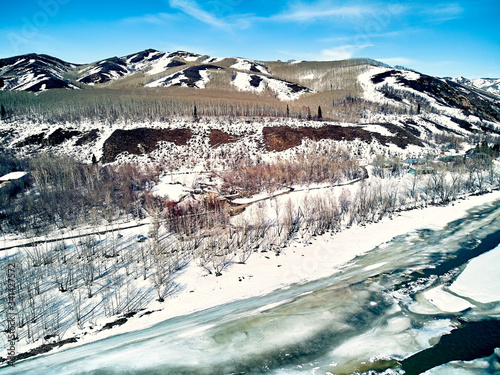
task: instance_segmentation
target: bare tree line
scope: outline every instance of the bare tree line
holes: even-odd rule
[[[125,215],[132,217],[144,217],[146,213],[144,209],[147,203],[155,198],[147,193],[154,185],[158,178],[159,173],[157,168],[153,166],[140,167],[136,164],[126,164],[115,167],[111,166],[102,167],[96,164],[87,165],[79,163],[67,156],[56,156],[48,154],[42,154],[24,162],[25,170],[29,171],[32,185],[36,188],[28,193],[13,197],[0,192],[0,228],[3,233],[19,232],[40,235],[54,229],[70,228],[87,223],[100,223],[103,219],[109,223],[118,217]]]
[[[333,146],[321,148],[297,154],[294,159],[280,160],[273,163],[262,163],[259,159],[255,160],[244,158],[235,160],[227,171],[219,174],[223,181],[221,188],[222,194],[232,194],[236,192],[243,196],[250,196],[262,192],[271,193],[279,189],[296,185],[308,186],[314,184],[327,182],[333,185],[345,180],[352,180],[362,176],[363,171],[359,166],[358,161],[347,150]]]

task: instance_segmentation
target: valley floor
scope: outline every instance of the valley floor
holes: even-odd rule
[[[474,207],[500,200],[500,190],[480,196],[472,196],[453,202],[446,206],[435,206],[396,213],[392,219],[386,218],[377,223],[348,228],[334,235],[328,234],[312,238],[309,244],[294,242],[277,256],[272,252],[254,253],[245,264],[232,263],[219,278],[208,274],[205,269],[192,262],[175,276],[170,294],[163,303],[153,302],[144,310],[127,319],[126,323],[109,329],[96,332],[106,323],[113,322],[117,317],[99,320],[98,326],[91,327],[87,324],[83,330],[75,328],[65,333],[65,338],[76,337],[77,341],[52,350],[47,355],[55,351],[84,344],[127,332],[144,329],[171,318],[219,306],[230,302],[267,294],[276,289],[285,289],[296,283],[300,284],[334,275],[349,267],[349,263],[356,257],[386,243],[394,237],[425,228],[440,229],[449,223],[466,215],[467,211]],[[40,343],[25,345],[21,342],[17,348],[17,353],[23,353],[40,345]],[[16,249],[4,250],[4,257]],[[140,227],[126,230],[132,231],[136,234]],[[368,266],[374,269],[382,265],[375,264]],[[3,241],[2,247],[8,247],[8,241]],[[5,350],[1,355],[5,357]]]

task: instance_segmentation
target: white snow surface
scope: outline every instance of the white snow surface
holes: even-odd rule
[[[161,78],[145,85],[147,87],[169,87],[177,85],[184,87],[188,87],[188,84],[183,81],[188,80],[184,72],[187,68],[180,71]],[[197,81],[194,84],[196,88],[202,89],[206,87],[210,80],[210,72],[207,70],[209,69],[199,70],[200,77],[202,78]]]
[[[160,179],[158,184],[152,189],[152,193],[158,196],[168,198],[169,200],[178,202],[185,196],[189,194],[189,193],[185,188],[180,182],[173,182],[173,176],[165,176]]]
[[[458,294],[472,299],[481,303],[487,303],[500,301],[500,274],[499,270],[500,260],[500,245],[498,247],[478,257],[471,260],[464,271],[455,281],[451,286],[450,290]]]
[[[304,93],[313,92],[305,88],[301,91],[295,92],[289,87],[286,81],[265,76],[258,75],[241,72],[237,72],[235,77],[231,83],[242,91],[246,91],[261,92],[268,88],[275,92],[277,98],[282,101],[289,101],[299,99]],[[250,84],[253,76],[258,76],[261,80],[259,84],[256,88]]]
[[[28,174],[28,172],[12,172],[0,177],[0,181],[7,181],[20,179]]]
[[[252,66],[253,66],[262,73],[266,74],[270,74],[267,68],[263,65],[257,62],[251,60],[240,58],[236,58],[236,62],[232,65],[229,67],[238,70],[251,71]]]
[[[168,64],[173,60],[170,56],[165,54],[165,55],[158,59],[152,64],[151,63],[150,69],[146,71],[147,76],[148,75],[153,75],[164,72],[164,71],[168,70]]]
[[[251,79],[251,75],[246,73],[241,72],[237,72],[235,77],[232,81],[232,84],[238,88],[239,90],[244,91],[262,92],[265,88],[265,82],[263,79],[260,83],[259,86],[255,87],[250,84]]]

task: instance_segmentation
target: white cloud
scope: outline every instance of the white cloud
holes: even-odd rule
[[[428,15],[432,17],[437,21],[444,21],[459,18],[463,14],[464,10],[458,3],[439,3],[423,10],[422,13]]]
[[[171,14],[164,13],[160,13],[156,14],[147,14],[142,16],[126,18],[121,21],[127,23],[133,23],[131,24],[137,23],[162,24],[166,23],[164,22],[170,20],[174,18]]]
[[[314,21],[320,19],[336,17],[358,17],[375,12],[373,8],[368,6],[332,6],[323,2],[312,5],[298,4],[294,6],[288,11],[273,17],[275,20],[288,21],[300,21],[298,22]]]
[[[453,3],[450,3],[446,4],[437,4],[434,6],[426,9],[424,13],[440,16],[457,16],[463,13],[464,9],[459,5],[461,4]]]
[[[204,11],[195,1],[189,0],[170,0],[170,6],[173,8],[178,9],[182,11],[196,19],[207,24],[217,27],[222,28],[229,28],[232,26],[230,24],[208,12]]]
[[[342,60],[346,59],[353,58],[357,52],[374,45],[368,43],[363,45],[346,45],[335,47],[331,49],[326,49],[322,51],[322,57],[329,59],[336,60]]]
[[[338,2],[330,0],[318,0],[314,2],[305,2],[299,1],[295,2],[285,11],[280,14],[270,17],[274,20],[296,22],[311,22],[324,19],[339,18],[345,18],[352,19],[368,17],[376,17],[380,15],[389,16],[396,16],[408,12],[410,6],[399,4],[389,4],[382,2],[374,2],[370,4],[350,5],[338,5]]]
[[[373,38],[391,38],[399,36],[403,34],[403,31],[390,31],[392,32],[370,33],[362,36],[366,39]],[[358,36],[354,35],[352,36],[339,36],[328,38],[323,38],[317,40],[322,43],[341,42],[354,42]],[[405,30],[405,33],[411,32],[409,30]]]

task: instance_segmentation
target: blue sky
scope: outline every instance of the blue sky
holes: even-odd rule
[[[3,2],[0,29],[0,58],[32,52],[49,54],[75,63],[86,63],[113,56],[122,56],[148,48],[164,51],[186,50],[212,56],[236,56],[262,60],[334,60],[356,57],[369,57],[395,65],[403,65],[428,74],[440,76],[500,77],[500,29],[497,24],[500,14],[500,0],[460,1],[423,0],[419,1],[335,0],[253,1],[233,0],[145,0],[141,1],[119,0],[25,0]]]

